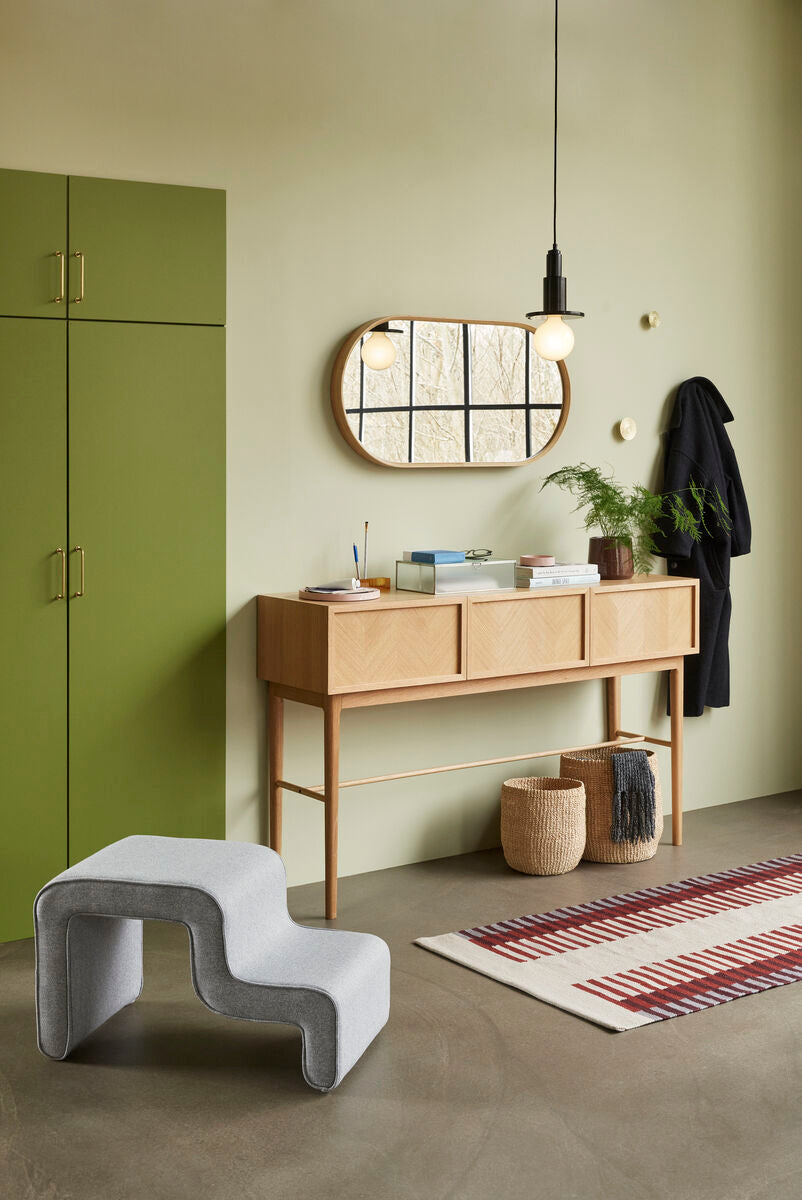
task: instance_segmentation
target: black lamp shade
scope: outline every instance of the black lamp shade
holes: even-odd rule
[[[566,319],[578,319],[584,317],[584,312],[567,310],[567,281],[562,272],[562,254],[555,244],[547,254],[546,274],[543,280],[543,310],[526,313],[527,319],[556,315]]]

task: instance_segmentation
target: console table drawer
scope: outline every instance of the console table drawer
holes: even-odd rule
[[[464,678],[463,657],[463,604],[458,603],[352,611],[331,611],[330,619],[329,691],[333,693],[420,683],[444,682]]]
[[[631,586],[618,590],[598,589],[593,591],[591,614],[591,665],[684,655],[698,651],[697,589],[691,585],[639,588]]]
[[[585,665],[587,661],[587,591],[533,597],[524,593],[503,599],[474,600],[470,604],[468,643],[468,678],[491,678]]]

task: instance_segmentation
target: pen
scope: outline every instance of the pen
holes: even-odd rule
[[[360,580],[358,552],[356,542],[355,544],[354,542],[353,547],[354,563],[355,561],[357,583],[359,584]]]

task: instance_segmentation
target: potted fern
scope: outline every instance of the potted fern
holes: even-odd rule
[[[600,535],[590,536],[588,561],[598,564],[601,578],[628,579],[635,573],[648,574],[653,569],[652,556],[660,553],[654,539],[662,522],[668,522],[668,529],[688,534],[695,543],[711,533],[705,519],[714,520],[717,527],[729,535],[731,523],[726,505],[719,492],[700,487],[692,480],[685,494],[678,492],[655,494],[639,483],[627,488],[617,482],[612,474],[606,475],[598,468],[582,463],[574,466],[566,466],[550,474],[541,485],[541,490],[550,483],[568,492],[579,502],[573,511],[584,512],[584,527],[589,530],[598,530]]]

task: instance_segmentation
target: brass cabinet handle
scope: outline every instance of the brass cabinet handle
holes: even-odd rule
[[[60,546],[53,552],[61,557],[61,579],[60,590],[53,600],[57,601],[66,599],[66,555],[65,550]]]
[[[72,254],[80,261],[80,294],[74,298],[74,303],[80,303],[84,301],[85,295],[85,256],[83,252],[77,250]]]
[[[85,549],[79,545],[75,545],[72,550],[72,553],[78,552],[80,555],[80,585],[78,590],[73,594],[72,598],[82,598],[85,594]]]
[[[66,261],[64,251],[58,250],[53,253],[60,261],[60,289],[59,294],[54,298],[53,302],[58,304],[63,302],[65,298],[66,274]]]

